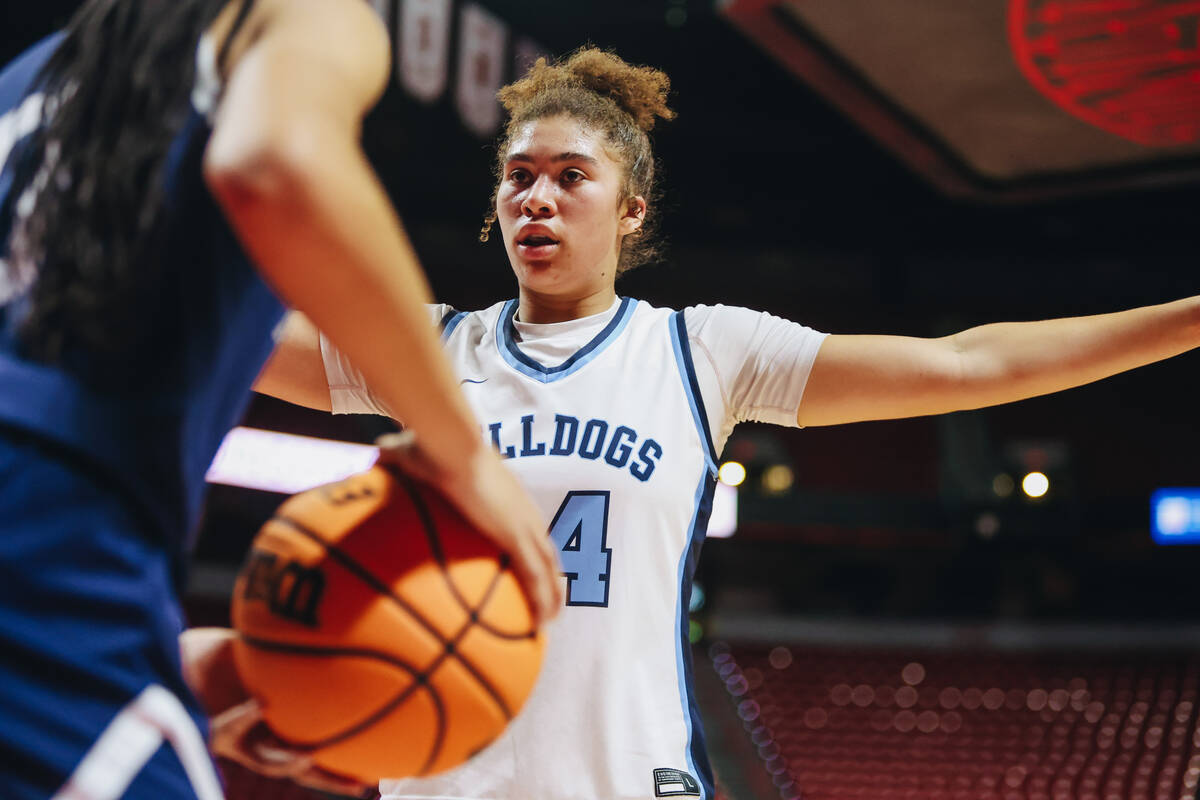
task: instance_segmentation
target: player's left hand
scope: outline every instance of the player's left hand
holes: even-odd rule
[[[264,721],[258,702],[249,696],[236,671],[233,659],[232,644],[237,634],[229,628],[194,628],[181,633],[180,640],[184,677],[211,718],[210,748],[215,755],[228,759],[267,777],[286,779],[306,787],[330,794],[348,797],[375,797],[375,787],[324,770],[314,764],[310,755],[284,742],[272,733]]]

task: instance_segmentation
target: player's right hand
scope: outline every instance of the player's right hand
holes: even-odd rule
[[[511,557],[513,570],[523,587],[539,624],[543,624],[553,618],[564,604],[560,562],[548,534],[548,525],[525,490],[492,449],[484,446],[467,458],[451,473],[438,469],[422,451],[413,433],[406,431],[380,437],[375,443],[380,447],[380,463],[398,467],[407,473],[436,487],[483,533]]]
[[[355,798],[373,798],[377,796],[375,787],[325,770],[317,766],[307,752],[285,743],[270,730],[263,719],[258,701],[252,699],[224,711],[210,720],[210,749],[216,755],[230,760],[269,778],[285,779],[304,787],[340,797]]]
[[[236,670],[233,654],[233,644],[237,634],[230,628],[192,628],[184,631],[179,638],[184,678],[211,719],[209,745],[212,752],[270,778],[286,779],[311,789],[342,797],[371,798],[377,796],[373,787],[349,778],[331,773],[315,765],[307,752],[288,745],[272,733],[263,720],[259,703],[250,697]]]

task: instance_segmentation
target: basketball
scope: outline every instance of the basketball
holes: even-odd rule
[[[541,665],[543,646],[524,595],[504,556],[431,487],[377,466],[364,473],[290,497],[260,530],[235,586],[231,614],[238,636],[233,654],[241,678],[262,707],[266,724],[284,741],[308,752],[319,767],[371,784],[381,778],[433,774],[458,765],[489,744],[516,714],[532,689]]]

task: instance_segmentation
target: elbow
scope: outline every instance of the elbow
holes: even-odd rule
[[[993,404],[996,396],[1013,377],[1003,366],[960,333],[946,337],[942,341],[945,347],[937,368],[937,391],[945,400],[943,411],[952,412],[976,409]]]
[[[203,173],[206,184],[227,213],[235,216],[242,210],[267,204],[292,203],[302,196],[317,166],[320,149],[312,140],[312,136],[280,130],[251,138],[246,137],[222,136],[220,131],[215,131],[204,156]],[[295,129],[304,130],[298,124]]]
[[[1200,345],[1200,295],[1181,300],[1186,310],[1186,338],[1185,343],[1188,348],[1194,348]]]
[[[270,152],[257,153],[251,158],[234,162],[222,161],[206,162],[204,168],[205,181],[213,195],[228,213],[236,214],[239,209],[263,203],[269,203],[288,194],[289,186],[295,182],[295,176],[288,164],[276,161]]]

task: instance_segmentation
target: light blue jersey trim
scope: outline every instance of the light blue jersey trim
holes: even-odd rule
[[[526,376],[543,383],[550,383],[572,375],[596,357],[622,334],[639,302],[628,298],[623,298],[614,318],[587,344],[557,367],[546,367],[522,352],[516,342],[513,322],[517,309],[517,299],[506,302],[498,318],[496,328],[496,342],[498,351],[509,366]]]
[[[683,322],[683,311],[673,313],[669,326],[672,346],[683,385],[698,433],[704,446],[706,463],[713,476],[717,473],[716,455],[696,377],[686,336],[686,329]]]
[[[676,655],[679,695],[687,732],[687,764],[689,773],[699,781],[701,788],[700,800],[710,800],[715,794],[713,774],[707,753],[698,704],[691,691],[693,683],[689,630],[690,626],[689,611],[692,583],[702,544],[705,540],[715,489],[715,477],[707,470],[702,474],[695,496],[695,509],[689,528],[688,544],[680,558],[677,574],[680,590],[677,611],[679,634],[676,641]]]
[[[446,343],[456,328],[466,317],[468,313],[458,311],[454,309],[450,309],[443,318],[440,323],[442,328],[441,337],[441,342]]]

